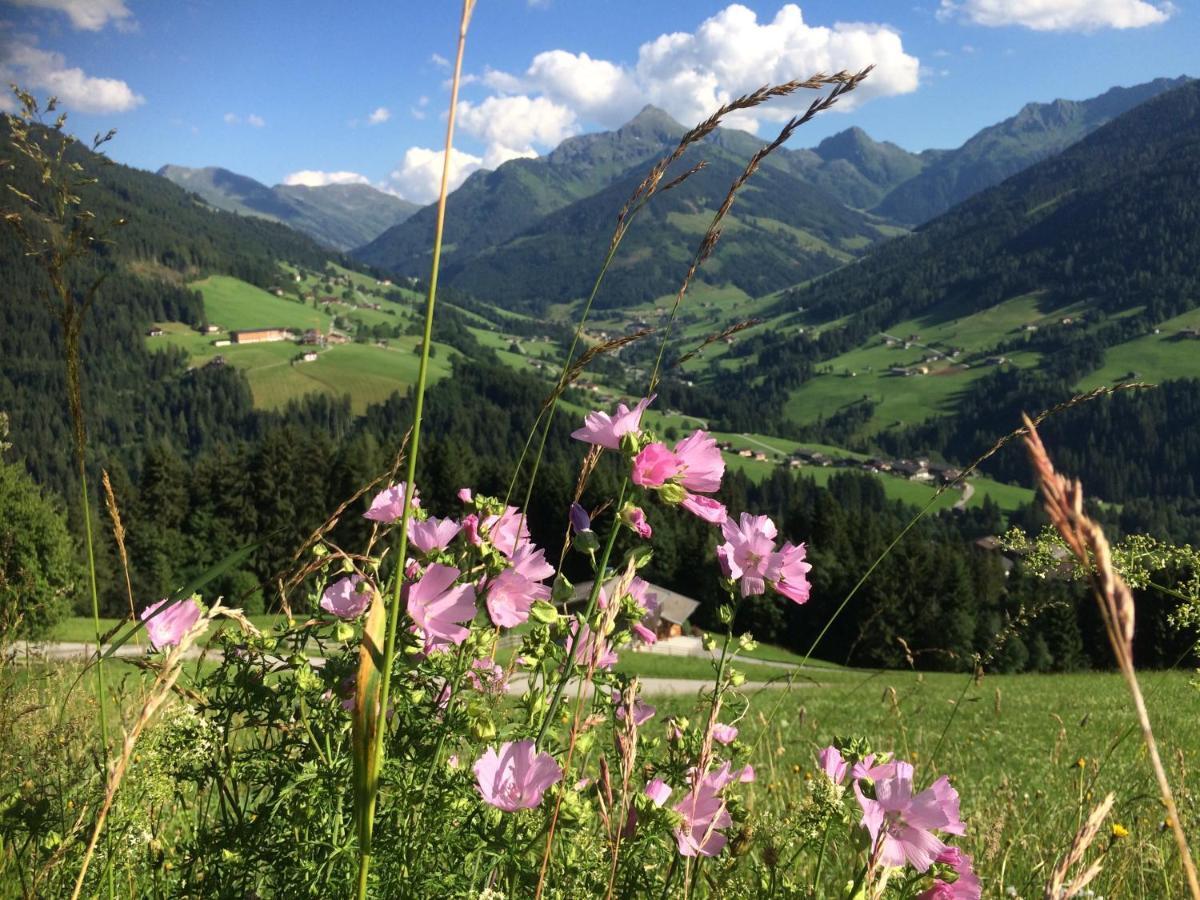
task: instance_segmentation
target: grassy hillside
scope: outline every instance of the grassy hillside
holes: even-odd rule
[[[398,391],[403,392],[416,382],[419,359],[416,349],[420,339],[412,334],[386,338],[386,346],[376,342],[339,344],[321,348],[302,347],[290,341],[217,347],[215,342],[229,339],[228,331],[271,327],[328,332],[335,318],[328,310],[336,309],[339,317],[365,325],[408,323],[413,313],[400,303],[385,303],[391,315],[379,310],[323,305],[318,309],[287,296],[281,297],[229,276],[211,276],[190,285],[203,295],[205,320],[222,328],[221,333],[204,335],[181,323],[159,323],[166,335],[146,339],[151,347],[169,345],[185,349],[193,366],[204,366],[219,357],[246,375],[257,408],[278,409],[310,393],[323,393],[335,397],[350,395],[352,412],[359,414]],[[432,382],[448,375],[456,349],[435,341],[429,376]],[[334,266],[332,273],[353,283],[356,291],[376,290],[375,279]],[[310,363],[296,360],[306,350],[316,350],[318,358]],[[322,276],[310,273],[299,285],[316,284]]]

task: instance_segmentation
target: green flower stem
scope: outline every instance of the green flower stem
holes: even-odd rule
[[[558,708],[582,641],[581,636],[583,624],[589,620],[594,613],[597,605],[599,593],[602,588],[604,577],[618,533],[621,527],[620,520],[614,519],[593,583],[586,608],[579,620],[580,624],[567,655],[563,671],[557,682],[552,700],[538,734],[535,744],[540,746]],[[618,510],[622,507],[629,482],[627,477],[622,483],[614,509]]]
[[[369,764],[377,775],[371,780],[366,810],[361,811],[367,824],[365,845],[359,848],[359,871],[357,898],[364,900],[367,896],[373,826],[378,795],[379,776],[385,757],[384,735],[387,729],[386,711],[388,707],[398,624],[402,614],[400,606],[408,544],[408,528],[411,517],[411,502],[415,488],[416,466],[419,453],[422,422],[443,238],[450,163],[466,35],[475,0],[464,0],[462,11],[446,132],[446,149],[438,203],[429,288],[426,305],[422,349],[414,398],[414,410],[407,464],[407,478],[402,509],[396,573],[387,620],[387,631],[379,704],[382,720],[377,728]]]

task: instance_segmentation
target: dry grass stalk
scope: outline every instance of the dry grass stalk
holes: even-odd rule
[[[1165,769],[1162,763],[1134,666],[1133,645],[1135,622],[1135,604],[1128,586],[1113,568],[1109,545],[1101,528],[1083,511],[1083,493],[1080,481],[1067,479],[1055,470],[1033,422],[1025,416],[1025,426],[1028,432],[1024,440],[1039,482],[1049,517],[1072,553],[1088,573],[1088,580],[1097,601],[1108,638],[1120,669],[1130,691],[1138,720],[1180,855],[1193,900],[1200,900],[1200,884]]]
[[[109,774],[105,796],[97,817],[72,894],[72,900],[79,897],[91,860],[109,814],[138,742],[145,728],[169,695],[182,670],[182,664],[190,647],[206,633],[213,620],[218,617],[232,618],[247,632],[257,634],[257,630],[239,610],[223,608],[219,602],[208,610],[167,654],[132,729],[126,734],[121,754]]]
[[[732,113],[753,108],[775,98],[789,95],[800,90],[817,90],[830,85],[837,87],[865,76],[866,71],[855,75],[842,71],[828,76],[818,73],[805,80],[794,80],[782,84],[762,87],[719,108],[708,118],[685,133],[675,148],[655,165],[635,190],[619,213],[610,248],[619,242],[632,213],[643,205],[657,192],[675,187],[703,167],[701,163],[662,187],[662,180],[670,166],[681,158],[689,146],[702,140],[718,128],[725,117]]]
[[[834,83],[830,93],[814,100],[804,114],[789,119],[772,142],[762,147],[753,155],[743,171],[731,185],[722,203],[713,217],[675,297],[647,393],[652,393],[658,381],[663,356],[678,309],[696,273],[713,252],[722,233],[721,224],[733,205],[736,195],[761,166],[763,160],[788,140],[796,130],[820,113],[833,107],[841,96],[854,90],[869,74],[874,67],[870,66],[855,74],[840,73],[829,80],[818,74],[802,85],[807,86]],[[764,100],[777,94],[771,94],[772,88],[763,88]],[[706,122],[696,129],[705,128]]]
[[[752,318],[732,325],[719,332],[708,335],[697,347],[682,356],[674,363],[674,367],[679,367],[699,355],[709,346],[732,336],[745,329],[761,324],[762,320]]]
[[[1109,793],[1099,805],[1095,808],[1077,832],[1068,851],[1055,867],[1046,886],[1044,896],[1046,900],[1068,900],[1078,895],[1099,873],[1102,867],[1102,860],[1098,859],[1077,875],[1068,884],[1067,878],[1071,871],[1077,867],[1096,838],[1114,803],[1114,794]]]
[[[618,350],[653,333],[655,329],[644,329],[589,347],[563,374],[551,393],[542,404],[541,413],[545,412],[583,372],[594,359]]]
[[[126,533],[120,515],[118,505],[108,472],[102,469],[102,484],[104,489],[106,506],[113,524],[113,531],[122,565],[127,591],[129,605],[130,621],[137,619],[131,583],[129,562],[125,540]]]

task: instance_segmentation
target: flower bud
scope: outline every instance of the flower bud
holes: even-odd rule
[[[659,487],[659,496],[663,502],[673,506],[678,505],[689,496],[687,490],[680,485],[673,482],[668,482]]]

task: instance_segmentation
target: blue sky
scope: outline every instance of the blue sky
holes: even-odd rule
[[[720,101],[771,80],[878,63],[859,100],[808,125],[794,143],[803,147],[852,125],[911,149],[956,146],[980,128],[1012,115],[1027,101],[1090,97],[1116,84],[1135,84],[1158,76],[1195,75],[1200,32],[1192,2],[1153,0],[979,0],[748,2],[737,4],[704,0],[479,0],[468,41],[456,177],[515,156],[546,152],[569,134],[615,127],[652,101],[688,124]],[[0,79],[61,96],[80,134],[117,127],[112,157],[149,170],[166,163],[224,166],[266,182],[364,180],[419,201],[428,200],[440,169],[449,60],[453,54],[459,6],[451,0],[428,3],[358,0],[343,3],[253,0],[0,0]],[[790,110],[784,107],[738,123],[767,135]]]

